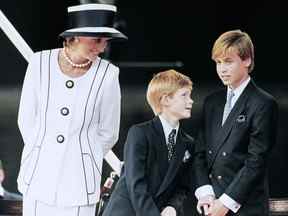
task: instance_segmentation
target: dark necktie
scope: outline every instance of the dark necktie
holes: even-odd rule
[[[168,137],[168,141],[167,145],[168,149],[168,159],[169,161],[175,157],[175,145],[176,145],[175,141],[176,129],[171,129],[173,130],[169,133]]]

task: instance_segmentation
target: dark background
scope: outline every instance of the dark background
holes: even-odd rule
[[[193,98],[194,102],[192,118],[183,122],[183,126],[192,136],[196,136],[203,99],[211,92],[222,87],[215,71],[215,66],[210,57],[210,53],[213,43],[220,34],[227,30],[240,29],[247,32],[252,38],[255,48],[255,69],[251,75],[257,84],[275,96],[279,104],[280,115],[279,117],[277,142],[270,158],[270,191],[271,197],[288,197],[288,181],[287,166],[288,160],[286,156],[288,136],[286,126],[288,119],[288,83],[286,77],[287,52],[288,48],[287,39],[288,13],[283,1],[222,1],[211,0],[193,1],[180,1],[156,0],[152,1],[122,0],[117,1],[118,8],[118,23],[122,31],[127,34],[129,38],[128,42],[112,43],[110,46],[111,50],[107,55],[109,59],[121,68],[120,81],[122,92],[122,110],[120,136],[119,141],[113,149],[121,160],[123,156],[123,146],[128,128],[133,124],[151,119],[153,115],[145,100],[146,87],[153,74],[165,69],[173,68],[191,77],[194,83]],[[1,30],[0,32],[0,59],[1,65],[0,70],[0,157],[3,161],[7,174],[5,185],[10,191],[16,191],[16,179],[22,147],[22,143],[16,122],[21,87],[27,64],[25,60]],[[58,36],[65,28],[67,6],[76,5],[79,1],[19,0],[9,1],[1,0],[0,8],[34,51],[53,48],[62,46]],[[104,168],[108,176],[110,168],[104,163]]]

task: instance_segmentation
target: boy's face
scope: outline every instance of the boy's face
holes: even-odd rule
[[[251,59],[249,58],[242,60],[236,51],[230,51],[225,54],[214,59],[216,63],[216,67],[217,73],[220,79],[222,80],[223,84],[228,86],[233,89],[237,88],[243,81],[247,79],[248,75],[248,67],[249,67],[251,63]]]
[[[167,98],[167,106],[165,106],[166,110],[165,108],[164,114],[173,119],[173,120],[177,120],[190,118],[193,101],[191,98],[191,89],[190,89],[186,87],[184,88],[178,89],[175,93]]]

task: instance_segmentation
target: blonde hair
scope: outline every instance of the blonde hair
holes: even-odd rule
[[[219,37],[215,42],[213,46],[212,53],[212,58],[214,61],[217,57],[225,55],[230,52],[232,51],[236,51],[239,56],[242,60],[245,60],[249,58],[251,59],[251,63],[249,67],[248,68],[249,73],[253,70],[254,66],[254,47],[252,41],[250,37],[247,33],[243,32],[240,30],[231,30],[233,31],[228,31],[219,36]]]
[[[157,73],[152,79],[149,84],[147,89],[146,98],[155,115],[157,115],[161,113],[162,112],[161,99],[164,95],[172,95],[178,90],[182,88],[187,87],[191,89],[192,91],[192,82],[189,77],[182,74],[174,70],[170,69],[162,72]]]

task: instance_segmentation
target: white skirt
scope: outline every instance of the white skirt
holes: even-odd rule
[[[96,206],[96,204],[89,205],[83,206],[71,206],[65,207],[53,205],[49,205],[37,200],[33,199],[28,196],[29,197],[24,197],[23,202],[23,216],[95,216]]]

